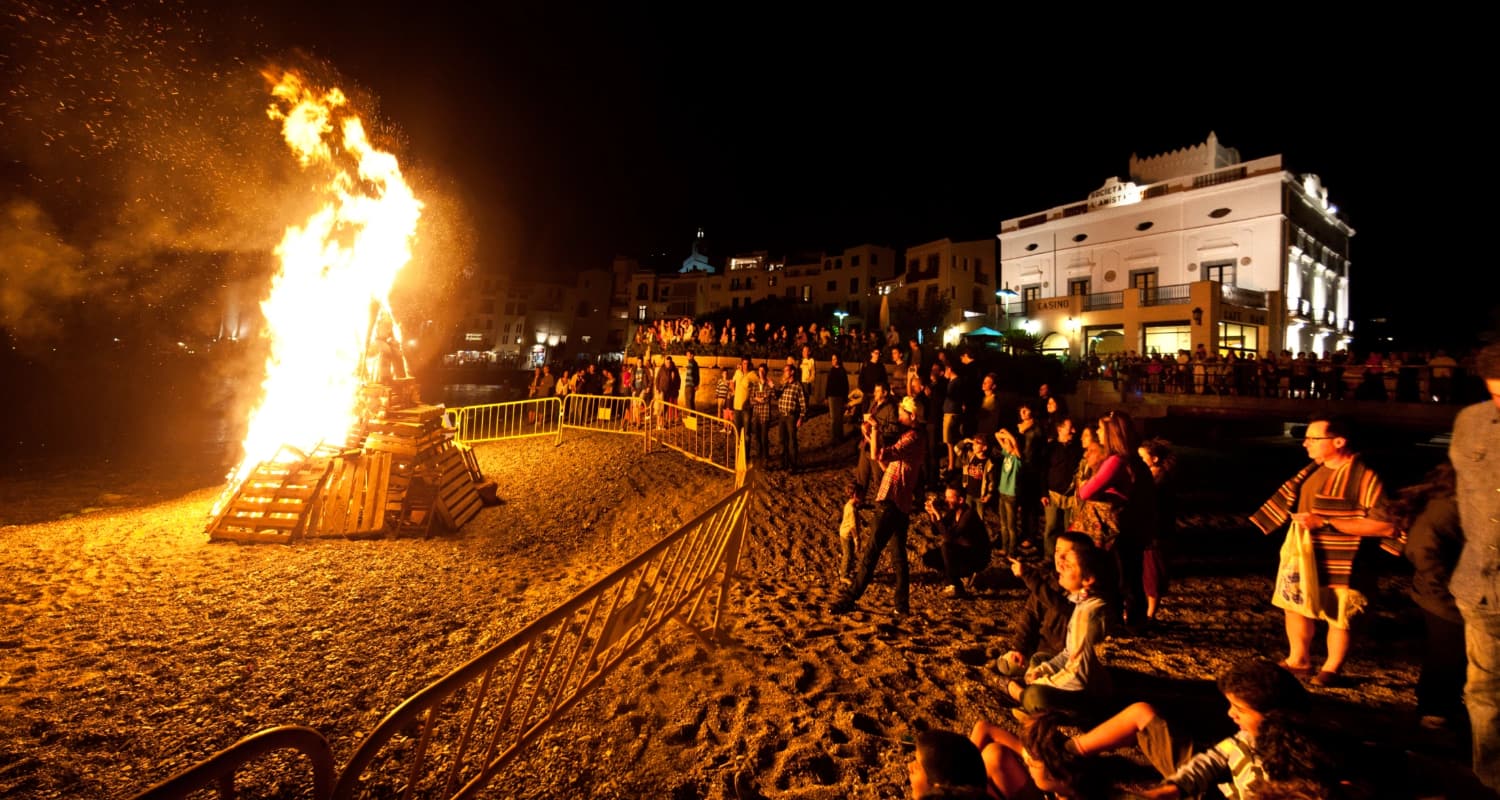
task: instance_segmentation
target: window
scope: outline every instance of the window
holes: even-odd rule
[[[645,321],[647,318],[647,305],[638,305],[637,310],[637,317],[639,321]],[[644,289],[644,284],[641,288]]]
[[[807,284],[802,286],[801,302],[810,302],[811,298],[811,284]]]
[[[870,253],[870,263],[872,266],[878,264],[878,253]]]
[[[768,288],[773,288],[777,286],[778,276],[774,275],[768,276]]]
[[[646,300],[649,296],[649,289],[646,283],[638,284],[636,295],[636,300]]]
[[[849,284],[849,294],[852,295],[858,294],[859,290],[859,278],[851,278]]]
[[[1202,263],[1204,279],[1220,282],[1222,286],[1236,286],[1235,262],[1233,259]]]
[[[824,266],[825,269],[832,269],[832,259],[825,259]]]
[[[834,260],[834,269],[842,269],[843,263],[842,258],[838,258]]]
[[[928,256],[927,263],[927,270],[935,276],[940,270],[940,254],[933,254]]]
[[[851,268],[860,267],[860,255],[856,254],[850,256],[850,264]]]
[[[851,315],[859,316],[860,312],[860,300],[852,300],[848,303]]]
[[[735,297],[731,297],[731,309],[737,309],[739,306],[739,299],[741,298]]]
[[[826,291],[831,293],[837,291],[837,280],[828,280],[826,286]]]
[[[1069,287],[1068,291],[1069,295],[1088,295],[1090,292],[1090,278],[1075,278],[1069,280]]]
[[[1148,269],[1132,270],[1129,275],[1129,284],[1131,288],[1139,290],[1139,300],[1142,305],[1153,305],[1156,301],[1159,275],[1156,267]]]
[[[1023,286],[1021,292],[1023,303],[1027,305],[1036,300],[1041,299],[1041,287],[1038,285]]]
[[[1221,350],[1235,350],[1250,353],[1259,352],[1258,327],[1253,325],[1246,325],[1220,321],[1219,326],[1219,346]]]
[[[1155,325],[1145,325],[1144,330],[1144,352],[1175,355],[1180,350],[1192,350],[1191,325],[1186,322]]]

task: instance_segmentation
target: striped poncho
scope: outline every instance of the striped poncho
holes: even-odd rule
[[[1310,511],[1326,519],[1347,518],[1384,518],[1383,487],[1378,475],[1355,456],[1331,471],[1323,486],[1318,488],[1311,501]],[[1317,556],[1320,584],[1326,586],[1347,586],[1361,537],[1338,532],[1331,525],[1310,533]],[[1284,484],[1249,520],[1266,535],[1288,522],[1296,509],[1302,485],[1319,470],[1320,465],[1313,461]],[[1382,541],[1381,547],[1394,554],[1400,553],[1400,541]]]

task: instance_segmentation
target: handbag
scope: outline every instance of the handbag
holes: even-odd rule
[[[1315,619],[1319,617],[1321,609],[1317,567],[1310,531],[1300,524],[1292,524],[1282,546],[1272,601],[1275,606]]]
[[[1079,501],[1069,520],[1069,529],[1088,534],[1099,548],[1107,551],[1111,550],[1120,533],[1119,516],[1119,506],[1110,502],[1097,500]]]

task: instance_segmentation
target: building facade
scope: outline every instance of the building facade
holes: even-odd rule
[[[1349,245],[1355,231],[1341,220],[1316,175],[1296,176],[1283,169],[1280,155],[1242,162],[1234,149],[1222,147],[1212,134],[1203,144],[1159,156],[1131,159],[1131,182],[1111,178],[1082,201],[1003,221],[999,236],[1001,293],[1016,293],[1005,306],[1004,325],[1024,328],[1040,339],[1044,352],[1076,358],[1122,351],[1171,354],[1204,346],[1209,350],[1324,352],[1347,347],[1353,329],[1348,317],[1350,280]]]

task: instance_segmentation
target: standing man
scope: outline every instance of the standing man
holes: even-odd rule
[[[831,439],[834,444],[842,443],[844,435],[844,419],[849,393],[849,380],[841,359],[837,352],[830,355],[831,363],[825,385],[825,392],[831,419]]]
[[[854,480],[863,500],[872,478],[879,481],[881,476],[876,456],[881,448],[894,442],[901,436],[903,428],[899,419],[899,413],[889,395],[885,383],[878,383],[872,391],[870,412],[866,414],[861,426],[862,440]]]
[[[735,426],[742,435],[746,433],[750,407],[749,402],[751,385],[761,382],[752,370],[750,358],[742,358],[739,369],[732,381],[732,397]]]
[[[1067,509],[1070,499],[1068,494],[1083,454],[1081,447],[1075,440],[1073,421],[1066,417],[1053,418],[1055,437],[1049,444],[1046,464],[1045,485],[1041,500],[1043,507],[1044,521],[1043,536],[1045,557],[1049,561],[1053,558],[1058,535],[1067,529],[1068,519]]]
[[[803,391],[804,383],[800,382],[795,368],[788,364],[783,371],[783,383],[779,390],[778,407],[780,414],[780,445],[783,468],[789,472],[795,471],[798,467],[799,453],[798,433],[806,417],[807,405]]]
[[[1316,566],[1318,592],[1299,606],[1277,585],[1272,603],[1283,608],[1290,652],[1282,665],[1295,674],[1312,675],[1313,686],[1336,686],[1350,646],[1351,625],[1369,601],[1355,573],[1355,561],[1363,537],[1392,537],[1396,528],[1386,517],[1381,478],[1358,458],[1349,440],[1350,431],[1344,419],[1324,417],[1313,419],[1305,431],[1304,446],[1312,462],[1281,487],[1251,518],[1251,522],[1267,535],[1290,520],[1289,544],[1293,537],[1310,538]],[[1311,659],[1312,642],[1319,619],[1328,623],[1326,659],[1320,669],[1314,670]],[[1296,557],[1295,547],[1283,546],[1282,561]],[[1277,575],[1287,574],[1289,564],[1282,563]]]
[[[878,346],[871,349],[869,360],[862,365],[858,375],[858,387],[865,399],[864,413],[869,413],[874,405],[874,390],[876,385],[881,384],[888,385],[888,377],[885,366],[880,363],[881,350]]]
[[[699,384],[700,374],[699,367],[692,350],[688,350],[683,379],[683,394],[681,405],[691,410],[696,410],[696,394]]]
[[[887,543],[894,539],[893,557],[896,580],[894,597],[895,615],[899,617],[910,614],[906,539],[917,479],[926,450],[924,439],[925,433],[913,398],[902,399],[899,410],[899,423],[903,431],[899,439],[878,451],[877,459],[884,472],[877,498],[876,522],[870,545],[864,552],[853,583],[845,587],[832,606],[834,613],[848,613],[866,590]]]
[[[799,363],[800,377],[805,401],[809,404],[813,401],[816,362],[812,355],[811,346],[802,346],[801,351],[801,359]]]
[[[1477,403],[1462,410],[1455,421],[1449,455],[1457,473],[1457,498],[1464,545],[1449,585],[1464,621],[1468,663],[1464,702],[1469,711],[1473,741],[1473,771],[1480,781],[1493,790],[1500,791],[1500,584],[1495,577],[1500,571],[1500,342],[1483,347],[1476,360],[1476,370],[1490,394],[1490,402]]]

